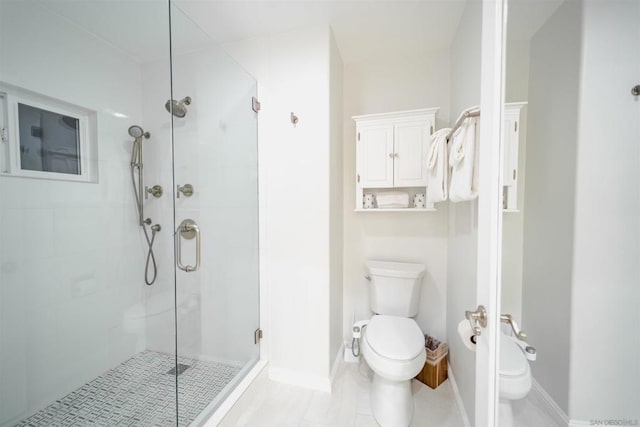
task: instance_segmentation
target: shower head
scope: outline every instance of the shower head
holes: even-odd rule
[[[186,106],[191,104],[191,98],[188,96],[179,101],[173,100],[168,100],[165,104],[165,109],[176,117],[181,118],[185,117],[187,112]]]
[[[147,139],[151,136],[149,132],[144,132],[143,130],[140,126],[134,125],[129,127],[128,132],[130,136],[137,139],[141,139],[143,137]]]

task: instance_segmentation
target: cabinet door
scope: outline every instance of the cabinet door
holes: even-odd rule
[[[504,186],[510,186],[516,184],[518,163],[518,152],[519,134],[518,130],[519,120],[519,112],[511,113],[509,112],[504,114],[503,140],[505,141],[504,145],[503,160]]]
[[[508,111],[504,113],[503,130],[503,151],[502,155],[503,171],[503,184],[506,190],[502,195],[507,199],[503,203],[504,209],[513,210],[517,209],[517,191],[519,144],[519,111]]]
[[[384,188],[393,187],[393,125],[381,125],[379,126],[370,126],[358,128],[357,142],[359,163],[358,172],[360,180],[359,185],[364,188]]]
[[[395,187],[405,187],[426,186],[428,181],[426,164],[430,140],[429,132],[431,127],[430,123],[421,121],[396,124],[394,137],[395,141],[394,148],[394,183]]]

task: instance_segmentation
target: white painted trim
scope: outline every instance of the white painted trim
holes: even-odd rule
[[[506,19],[506,0],[482,0],[482,37],[480,121],[480,133],[478,161],[479,173],[479,196],[477,202],[478,207],[476,305],[482,305],[486,308],[488,321],[487,327],[482,330],[482,335],[476,347],[475,368],[475,424],[479,426],[498,427],[498,375],[499,357],[498,346],[501,297],[500,293],[502,216],[500,179],[501,169],[500,143],[502,126],[502,111],[504,99],[504,74]]]
[[[287,369],[279,368],[270,366],[268,371],[269,379],[274,381],[305,388],[330,393],[331,391],[331,385],[330,378],[322,376],[304,373]]]
[[[592,426],[593,424],[591,422],[578,420],[573,420],[573,419],[569,421],[568,427],[577,427]]]
[[[218,425],[256,378],[268,363],[262,361],[258,361],[242,380],[238,383],[234,389],[213,414],[200,425],[207,427],[213,427]],[[198,425],[199,422],[204,420],[195,419],[191,425]]]
[[[333,390],[333,387],[335,379],[339,365],[343,359],[344,357],[345,345],[346,344],[342,343],[336,355],[331,371],[329,379],[330,383],[331,391]]]
[[[463,423],[463,427],[472,427],[469,419],[461,396],[450,365],[449,364],[447,368],[448,372],[448,379],[455,397],[456,403],[462,419]]]
[[[549,417],[551,418],[560,425],[569,425],[570,421],[567,415],[557,404],[554,400],[533,377],[532,386],[532,397],[536,398],[540,401],[541,405],[540,407],[545,410]]]
[[[430,108],[416,109],[412,110],[398,111],[383,113],[370,114],[364,115],[353,116],[352,119],[357,122],[362,120],[381,119],[385,119],[406,118],[404,117],[415,119],[416,117],[421,118],[424,116],[433,115],[437,114],[441,107],[432,107]]]

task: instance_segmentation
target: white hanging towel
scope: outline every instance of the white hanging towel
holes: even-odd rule
[[[452,138],[453,142],[450,148],[449,161],[452,171],[449,193],[449,199],[453,202],[458,202],[472,200],[478,197],[478,150],[477,137],[479,126],[477,118],[473,117],[466,120],[454,134]]]
[[[449,175],[448,170],[447,145],[446,137],[451,130],[450,128],[445,128],[437,131],[432,135],[431,143],[427,161],[428,175],[428,184],[426,192],[426,200],[427,204],[441,202],[446,200],[448,196],[448,179]]]

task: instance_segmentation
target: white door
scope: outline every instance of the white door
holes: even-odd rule
[[[498,339],[500,308],[498,285],[501,245],[502,212],[500,182],[500,147],[503,95],[503,43],[505,31],[506,0],[483,0],[482,7],[481,109],[479,152],[479,189],[478,208],[476,305],[483,305],[486,310],[486,326],[481,328],[481,334],[477,340],[475,355],[475,426],[498,427],[497,413],[498,393],[497,369],[498,363]],[[472,306],[467,310],[476,310]]]
[[[360,162],[358,166],[358,173],[360,176],[360,186],[367,188],[389,188],[394,186],[393,177],[394,156],[393,137],[393,125],[382,125],[380,126],[370,126],[359,128],[357,138],[357,145],[359,152],[358,158]]]
[[[429,125],[423,121],[415,121],[417,122],[400,123],[395,125],[394,130],[394,185],[397,187],[423,187],[427,185],[427,172],[426,163],[429,146]]]

